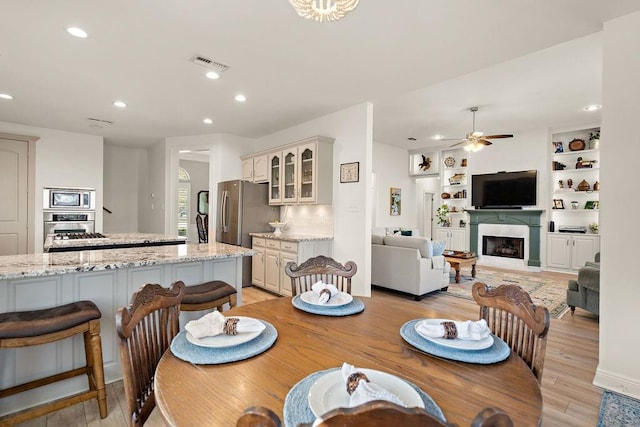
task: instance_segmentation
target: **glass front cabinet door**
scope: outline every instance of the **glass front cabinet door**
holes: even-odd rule
[[[299,168],[300,169],[299,186],[300,190],[299,195],[299,202],[315,202],[316,197],[315,181],[316,159],[315,144],[309,144],[298,147],[300,163]]]
[[[281,178],[281,152],[269,154],[269,161],[268,159],[269,167],[269,204],[278,204],[282,203]]]
[[[298,188],[297,184],[298,178],[298,160],[297,156],[298,152],[297,147],[293,147],[283,152],[282,156],[283,162],[283,174],[284,190],[282,202],[285,203],[292,203],[298,201]]]

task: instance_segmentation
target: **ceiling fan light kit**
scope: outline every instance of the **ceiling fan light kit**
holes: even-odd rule
[[[359,0],[288,0],[298,14],[301,17],[319,22],[330,21],[335,21],[341,19],[358,6]]]

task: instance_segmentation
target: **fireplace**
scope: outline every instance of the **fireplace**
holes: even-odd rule
[[[525,239],[517,237],[508,237],[484,235],[482,241],[482,254],[484,255],[508,258],[524,259],[524,245]]]
[[[536,269],[541,266],[540,257],[541,217],[544,211],[533,209],[510,210],[496,209],[484,209],[480,210],[468,210],[470,217],[470,248],[479,255],[479,263],[500,267],[522,269]],[[510,241],[514,239],[522,239],[521,243],[510,242],[506,243],[502,241],[501,245],[508,244],[500,250],[501,254],[488,255],[484,254],[484,236],[490,236],[499,237]],[[518,257],[504,256],[513,251],[511,246],[521,250]]]

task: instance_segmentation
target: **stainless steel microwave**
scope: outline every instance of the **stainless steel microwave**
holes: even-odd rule
[[[48,210],[95,210],[95,189],[63,188],[44,188],[43,205],[43,209]]]

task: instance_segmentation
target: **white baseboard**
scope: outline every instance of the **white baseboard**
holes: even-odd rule
[[[595,378],[594,376],[593,384],[604,389],[628,396],[636,399],[640,399],[640,382],[631,380],[630,378],[620,376],[615,373],[604,370],[600,368],[597,368]]]

